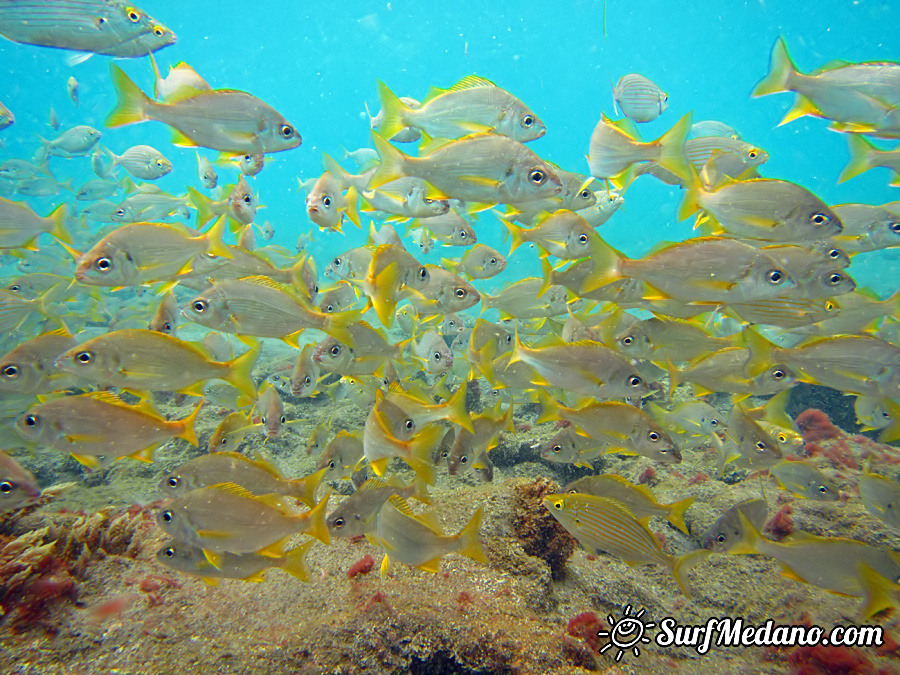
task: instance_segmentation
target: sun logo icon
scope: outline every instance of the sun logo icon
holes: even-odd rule
[[[609,641],[598,650],[601,654],[614,647],[618,649],[614,661],[619,662],[627,649],[631,651],[636,658],[640,656],[639,644],[643,643],[647,644],[652,641],[646,634],[647,630],[656,627],[656,622],[645,622],[642,618],[646,610],[642,608],[632,616],[631,611],[631,605],[625,605],[621,619],[617,619],[609,614],[607,618],[612,630],[608,631],[598,631],[597,636],[601,639],[605,638]]]

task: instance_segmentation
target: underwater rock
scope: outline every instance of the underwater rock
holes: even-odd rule
[[[513,530],[520,541],[526,554],[542,559],[548,565],[553,580],[561,580],[565,575],[565,564],[575,549],[576,541],[545,508],[542,501],[545,496],[556,493],[561,489],[559,485],[545,478],[539,478],[531,482],[520,485],[515,493]]]

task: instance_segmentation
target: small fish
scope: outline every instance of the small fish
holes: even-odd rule
[[[628,508],[638,520],[644,522],[653,516],[662,516],[672,525],[686,534],[690,534],[684,520],[684,513],[694,501],[694,496],[668,504],[659,503],[651,491],[644,486],[632,484],[621,476],[613,474],[583,477],[563,487],[561,493],[584,494],[618,500]]]
[[[79,125],[65,131],[52,140],[41,139],[44,151],[48,154],[53,155],[70,156],[85,155],[98,143],[102,135],[98,130],[86,125]]]
[[[560,210],[548,216],[529,229],[521,228],[501,217],[505,225],[512,235],[510,253],[524,243],[529,242],[535,243],[548,255],[564,259],[576,259],[585,257],[590,254],[591,238],[595,230],[583,217],[572,211]]]
[[[67,82],[67,92],[70,98],[77,108],[79,105],[79,84],[74,76],[70,76]]]
[[[681,462],[681,454],[669,435],[650,415],[635,407],[624,403],[612,402],[590,403],[578,409],[563,407],[543,391],[539,391],[539,400],[543,408],[537,423],[559,419],[566,420],[579,429],[582,434],[595,442],[609,444],[608,452],[624,452],[638,454],[664,464],[672,464]]]
[[[175,43],[176,37],[174,33],[141,10],[122,0],[4,0],[0,5],[0,35],[15,42],[127,58],[141,57]]]
[[[766,151],[758,147],[740,140],[715,136],[688,139],[685,144],[685,154],[697,173],[701,174],[705,166],[708,168],[708,176],[713,169],[717,179],[723,176],[736,177],[767,162],[770,157]]]
[[[747,410],[741,404],[736,403],[730,412],[728,418],[728,429],[727,436],[737,446],[741,463],[747,465],[755,470],[769,468],[778,463],[784,458],[778,440],[757,421],[751,417]]]
[[[385,556],[381,568],[382,575],[387,575],[393,562],[400,562],[434,574],[439,571],[441,558],[450,553],[459,553],[479,562],[486,563],[487,559],[479,537],[482,518],[482,509],[476,512],[466,526],[455,535],[445,537],[434,517],[416,516],[402,497],[393,494],[382,506],[376,519],[376,533],[373,540],[385,550]]]
[[[21,466],[11,457],[6,453],[0,450],[0,512],[7,512],[19,509],[34,503],[41,497],[41,491],[33,475]]]
[[[512,419],[512,408],[511,406],[502,413],[498,407],[472,419],[473,432],[462,428],[458,429],[447,457],[449,475],[453,476],[465,473],[475,468],[479,461],[486,461],[492,469],[488,455],[488,451],[497,446],[499,442],[500,433],[505,430],[511,433],[515,431]]]
[[[202,548],[210,563],[220,568],[222,553],[255,553],[268,557],[281,557],[284,553],[284,544],[292,535],[303,532],[328,544],[329,534],[324,522],[328,498],[323,498],[313,509],[300,513],[287,503],[286,498],[276,495],[255,496],[247,490],[231,481],[192,490],[171,500],[158,512],[157,523],[164,532],[176,539]]]
[[[283,151],[298,147],[301,143],[300,134],[283,116],[261,100],[245,92],[232,90],[196,91],[189,97],[170,103],[158,103],[146,96],[120,68],[111,63],[110,70],[118,101],[116,107],[106,118],[106,126],[116,127],[148,120],[159,121],[175,129],[177,144],[210,148],[224,152],[243,153],[266,153]]]
[[[238,161],[238,166],[242,175],[256,176],[264,167],[264,155],[261,153],[255,153],[251,154],[245,154],[240,157]]]
[[[172,171],[172,164],[163,154],[151,146],[143,145],[138,145],[128,148],[121,156],[111,153],[113,166],[120,166],[131,175],[142,180],[156,180],[166,175]]]
[[[202,578],[207,584],[216,586],[219,579],[235,579],[251,582],[264,582],[263,572],[270,568],[277,568],[304,582],[309,582],[311,577],[306,558],[310,548],[316,543],[312,539],[285,552],[283,556],[271,557],[255,553],[237,554],[226,552],[221,554],[217,559],[218,566],[213,566],[203,548],[172,539],[163,544],[156,554],[156,560],[167,568],[186,574]]]
[[[334,287],[322,290],[319,297],[319,310],[324,313],[332,313],[339,312],[352,307],[357,304],[359,299],[352,285],[345,282],[338,282]]]
[[[16,429],[25,438],[70,454],[79,462],[90,468],[99,467],[98,457],[114,459],[126,456],[148,462],[152,461],[153,451],[161,444],[174,438],[182,438],[196,447],[197,441],[194,424],[202,405],[202,401],[189,416],[181,420],[168,421],[146,404],[128,405],[115,395],[105,392],[94,392],[85,394],[52,399],[33,407],[20,416],[16,423]]]
[[[275,234],[274,228],[267,219],[262,225],[258,227],[259,234],[263,240],[268,241],[272,240]]]
[[[782,488],[798,496],[819,501],[836,501],[840,499],[840,491],[834,482],[815,467],[804,461],[783,461],[769,468],[770,474],[774,476]]]
[[[212,189],[216,187],[218,183],[218,176],[211,162],[206,158],[200,155],[199,151],[195,151],[197,160],[198,172],[198,176],[202,186],[207,189]]]
[[[649,79],[641,75],[632,73],[621,77],[613,90],[613,98],[618,104],[623,114],[632,120],[640,123],[652,121],[664,112],[668,106],[668,95]]]
[[[353,494],[346,499],[329,514],[326,521],[332,538],[349,538],[374,533],[376,529],[376,518],[381,508],[391,495],[398,495],[405,499],[414,498],[426,504],[431,504],[425,483],[418,479],[406,486],[394,478],[388,481],[377,478],[370,478]]]
[[[164,295],[148,325],[149,330],[160,332],[171,336],[175,335],[179,313],[177,299],[171,290]]]
[[[308,343],[300,350],[290,376],[291,394],[296,397],[309,397],[314,395],[320,375],[320,365],[313,357],[316,347],[315,343]]]
[[[36,177],[47,173],[46,166],[39,166],[26,160],[18,159],[9,159],[0,163],[0,177],[17,182],[23,180]]]
[[[325,446],[324,440],[320,440],[319,445],[324,445],[321,454],[316,463],[316,470],[326,470],[322,481],[349,479],[356,470],[357,466],[364,456],[363,440],[358,433],[350,433],[345,430],[340,430]],[[315,437],[311,436],[311,440]]]
[[[149,54],[155,77],[154,88],[154,96],[158,99],[168,102],[174,101],[195,91],[212,91],[212,87],[189,65],[184,62],[178,62],[175,66],[170,66],[166,77],[162,77],[154,56]]]
[[[731,347],[699,357],[679,371],[672,366],[669,370],[671,391],[681,382],[690,382],[693,386],[694,396],[701,396],[711,392],[718,392],[760,396],[774,394],[792,387],[797,381],[797,376],[794,371],[782,364],[774,364],[751,377],[744,375],[744,367],[750,357],[750,351],[737,347]]]
[[[13,113],[4,105],[0,102],[0,130],[6,129],[11,126],[15,123],[15,117]],[[53,128],[58,128],[58,126]]]
[[[591,137],[588,158],[591,174],[596,178],[603,179],[612,178],[621,174],[630,168],[635,163],[643,161],[653,161],[661,167],[686,180],[691,176],[683,148],[690,126],[690,115],[686,115],[665,134],[653,142],[642,142],[633,126],[622,121],[614,122],[601,114],[601,119],[596,126]]]
[[[69,213],[69,207],[65,204],[61,204],[57,207],[46,217],[38,216],[26,203],[10,201],[0,198],[0,249],[17,248],[34,248],[34,241],[43,233],[48,233],[60,240],[71,244],[71,237],[66,229],[66,223]]]
[[[306,211],[311,221],[323,229],[341,231],[344,215],[356,225],[360,226],[359,216],[356,210],[356,203],[357,199],[355,189],[351,187],[345,196],[341,185],[330,172],[325,171],[316,182],[310,191],[306,199]]]
[[[422,228],[432,237],[446,245],[457,246],[470,246],[477,243],[477,235],[469,222],[455,210],[451,209],[445,214],[414,220],[410,228]],[[428,253],[425,246],[422,253]]]
[[[78,382],[54,364],[58,356],[76,344],[74,338],[62,328],[54,331],[39,335],[24,342],[0,357],[0,391],[12,394],[39,395],[62,390]]]
[[[568,294],[565,287],[558,285],[551,285],[545,292],[541,292],[544,286],[544,280],[536,277],[529,277],[505,286],[495,297],[484,293],[481,297],[482,307],[486,310],[492,308],[498,309],[503,316],[524,319],[557,316],[568,313]]]
[[[691,597],[687,573],[693,566],[706,558],[710,552],[699,550],[676,558],[666,553],[652,532],[621,502],[615,499],[584,494],[566,494],[547,495],[543,500],[545,506],[567,531],[574,536],[590,554],[604,553],[615,556],[631,566],[659,564],[670,570],[685,597]]]
[[[892,202],[881,206],[862,204],[843,204],[832,207],[833,211],[840,217],[844,227],[841,234],[834,239],[847,253],[865,252],[900,246],[900,203]]]
[[[526,142],[542,137],[546,132],[546,128],[539,118],[516,97],[487,80],[477,76],[471,75],[465,77],[450,88],[429,99],[417,108],[407,106],[379,81],[379,93],[381,100],[383,118],[377,126],[378,132],[388,140],[408,127],[416,127],[433,138],[455,139],[475,133],[487,133],[503,135],[520,142]]]
[[[863,425],[864,430],[880,429],[878,441],[882,443],[890,443],[900,437],[900,404],[892,400],[876,397],[858,396],[854,403],[854,407],[858,421]]]
[[[699,437],[707,439],[714,435],[723,440],[727,427],[727,421],[721,413],[707,403],[697,400],[681,403],[671,410],[666,410],[651,402],[645,408],[650,415],[667,426],[692,437]]]
[[[624,198],[618,192],[602,190],[594,193],[596,196],[596,203],[592,206],[579,210],[577,214],[582,217],[595,229],[608,221],[618,210],[624,203]]]
[[[313,509],[316,503],[315,494],[322,476],[322,472],[318,472],[304,478],[295,480],[286,480],[278,469],[270,462],[263,460],[252,460],[243,455],[232,451],[207,454],[188,461],[164,476],[159,483],[160,490],[169,498],[179,497],[192,490],[229,481],[236,482],[252,494],[257,495],[279,494],[295,498]]]
[[[674,362],[689,361],[702,355],[732,346],[733,340],[711,336],[699,323],[677,319],[655,317],[635,323],[621,331],[616,331],[613,340],[616,348],[625,356],[665,363],[666,358]]]
[[[593,467],[590,462],[603,454],[603,443],[596,442],[589,438],[582,436],[575,431],[574,427],[568,426],[558,432],[542,449],[540,454],[542,458],[556,463],[571,464],[580,467],[592,469]]]
[[[762,499],[753,499],[736,504],[724,512],[704,534],[701,539],[702,547],[718,553],[727,553],[732,547],[743,539],[743,531],[741,515],[759,531],[764,527],[768,513],[767,503]]]
[[[434,469],[431,459],[432,448],[442,439],[443,431],[440,427],[432,424],[424,426],[417,424],[413,417],[394,403],[386,400],[383,391],[376,389],[374,405],[366,418],[363,436],[364,454],[378,477],[384,475],[390,457],[401,457],[427,484],[434,484]]]
[[[895,481],[885,477],[870,473],[866,471],[860,476],[858,484],[860,497],[868,512],[894,528],[900,530],[900,485]]]
[[[117,181],[100,178],[87,181],[80,186],[75,194],[75,198],[80,201],[93,201],[107,198],[115,195],[123,189],[121,184]]]
[[[730,554],[762,554],[772,557],[780,563],[790,578],[814,585],[836,594],[864,598],[860,611],[861,618],[867,619],[881,611],[896,606],[895,590],[900,576],[900,559],[891,551],[842,537],[822,537],[805,533],[786,542],[774,542],[761,535],[745,516],[739,514],[743,532],[742,539],[729,550]]]
[[[71,178],[63,182],[58,182],[53,176],[40,176],[35,178],[29,179],[19,182],[15,189],[16,194],[35,197],[48,196],[56,195],[62,190],[72,191]]]
[[[405,177],[385,184],[374,190],[361,192],[366,211],[372,210],[386,214],[390,217],[405,218],[426,218],[443,214],[448,212],[450,208],[448,200],[432,199],[427,196],[430,187],[425,181],[412,177]]]
[[[259,429],[261,425],[252,423],[250,417],[244,413],[235,411],[231,413],[222,420],[213,432],[208,442],[208,451],[212,453],[229,452],[236,451],[248,433]],[[252,398],[247,398],[247,405],[252,405],[254,401]]]
[[[412,352],[418,360],[424,363],[427,372],[434,374],[445,372],[453,368],[453,354],[443,338],[433,329],[426,332],[416,341],[412,345]]]
[[[489,204],[522,201],[558,195],[562,190],[562,183],[550,165],[522,144],[507,137],[493,134],[476,134],[452,141],[419,158],[403,154],[377,133],[373,133],[374,148],[378,151],[381,162],[371,180],[369,187],[373,189],[404,176],[413,176],[426,180],[445,198],[454,198],[469,202]]]
[[[287,422],[284,412],[284,404],[276,389],[267,381],[262,384],[259,392],[255,409],[260,418],[263,430],[267,438],[275,438],[281,435]]]

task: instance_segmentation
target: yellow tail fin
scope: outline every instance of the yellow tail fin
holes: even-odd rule
[[[236,388],[251,398],[255,398],[257,394],[257,390],[252,376],[252,372],[255,365],[260,354],[260,347],[252,348],[242,355],[232,360],[229,365],[229,371],[225,379]]]
[[[104,124],[108,127],[117,127],[142,121],[146,119],[146,106],[152,102],[123,71],[123,70],[114,64],[110,64],[110,72],[115,92],[117,96],[117,105],[106,119]]]
[[[180,424],[184,427],[182,431],[175,436],[185,440],[195,447],[199,445],[195,429],[195,423],[198,415],[206,399],[202,399],[189,416],[178,422]]]
[[[378,91],[382,106],[382,120],[377,129],[378,133],[386,139],[391,139],[398,133],[404,129],[407,125],[404,119],[404,115],[407,109],[403,103],[383,82],[378,81]]]
[[[373,189],[393,180],[403,177],[406,156],[392,145],[384,137],[373,131],[371,135],[375,150],[378,154],[381,163],[370,180],[369,189]]]
[[[327,545],[330,541],[330,536],[326,521],[327,508],[331,490],[329,490],[314,508],[300,516],[303,520],[304,524],[301,531],[308,535],[320,540]]]
[[[65,224],[69,214],[69,209],[68,204],[64,203],[54,209],[47,217],[51,225],[50,234],[62,242],[69,244],[73,241],[70,234],[66,229]]]
[[[790,58],[783,38],[779,37],[775,44],[771,55],[769,72],[765,78],[756,85],[751,94],[752,97],[758,97],[789,90],[791,76],[797,73],[795,66]]]
[[[310,549],[315,543],[312,539],[287,552],[283,563],[278,566],[289,574],[305,582],[310,582],[310,571],[306,563],[306,557]]]
[[[660,156],[657,161],[658,165],[686,181],[690,180],[691,171],[684,153],[684,144],[691,127],[691,114],[687,113],[671,129],[658,139],[657,143],[660,147]]]
[[[878,150],[875,146],[860,135],[856,134],[848,134],[848,141],[851,157],[848,163],[838,178],[838,183],[842,183],[874,167],[871,161],[872,152]]]
[[[684,520],[684,513],[691,505],[694,501],[696,497],[692,496],[685,499],[668,505],[669,511],[667,518],[668,522],[686,534],[690,534]]]
[[[465,527],[457,535],[460,541],[460,548],[458,552],[479,562],[487,563],[488,560],[480,539],[480,530],[483,513],[483,509],[479,508]]]

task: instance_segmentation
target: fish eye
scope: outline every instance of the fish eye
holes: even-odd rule
[[[140,15],[137,9],[129,8],[126,10],[128,19],[133,23],[137,23],[140,19]]]
[[[88,351],[83,351],[76,354],[75,358],[79,363],[84,364],[89,364],[93,362],[94,356],[92,352]]]
[[[462,464],[466,464],[467,462],[467,455],[466,457],[465,455],[460,458],[460,463]]]
[[[768,447],[766,443],[760,441],[755,444],[755,446],[758,451],[763,452],[767,451]]]
[[[411,431],[415,427],[414,423],[412,419],[407,418],[404,423],[404,426],[406,430]]]
[[[331,348],[330,353],[335,357],[341,354],[341,350],[340,346],[336,345],[335,345]]]
[[[840,249],[834,248],[828,251],[827,255],[832,259],[837,259],[841,257],[842,257],[842,252]]]
[[[156,163],[157,167],[162,168],[164,167],[164,164],[162,160],[156,160]]]
[[[588,238],[586,234],[581,234],[579,237],[579,243],[584,244],[588,243]]]
[[[775,380],[779,380],[784,379],[787,375],[785,371],[780,369],[777,369],[771,372],[772,376]]]
[[[585,189],[580,192],[580,197],[584,199],[588,199],[591,195],[591,192],[587,189]]]
[[[513,341],[513,336],[509,334],[507,334],[505,340],[507,343],[508,344],[512,343]]]
[[[283,138],[291,138],[294,134],[294,129],[290,125],[282,125],[280,131]]]
[[[634,339],[631,335],[623,337],[621,341],[624,346],[630,346],[634,343]]]
[[[266,417],[261,417],[261,422],[264,426],[266,423]]]
[[[496,258],[492,257],[489,260],[489,264],[494,265],[498,264],[498,262]]]
[[[325,311],[328,313],[332,313],[336,310],[334,310],[334,306],[331,304],[330,304],[325,307]]]
[[[285,416],[281,416],[280,418],[280,422],[281,424],[285,424],[286,422],[286,418]]]
[[[17,292],[21,290],[21,288],[18,284],[14,284],[10,286],[7,289],[13,292]]]
[[[643,384],[643,380],[639,377],[637,376],[633,376],[628,380],[629,385],[633,387],[637,387]]]
[[[786,435],[784,434],[779,434],[778,439],[778,440],[781,444],[786,443],[788,439]]]
[[[754,159],[758,157],[758,152],[754,149],[755,150],[751,150],[748,152],[748,156],[750,159]]]
[[[15,486],[12,482],[8,481],[0,482],[0,492],[7,494],[13,490]]]
[[[163,552],[163,553],[166,557],[171,558],[175,556],[176,552],[174,548],[172,547],[167,547]]]
[[[203,313],[207,309],[207,305],[206,301],[202,300],[195,300],[191,306],[193,310],[197,313]]]
[[[336,466],[334,460],[330,461],[328,467],[333,470],[335,467]]]
[[[19,374],[19,370],[17,366],[13,364],[9,364],[2,368],[2,373],[4,377],[12,378],[16,378]]]
[[[174,519],[174,515],[172,511],[167,511],[162,512],[161,517],[164,522],[169,523]]]
[[[552,503],[555,509],[560,510],[563,508],[564,503],[562,500],[558,500]]]
[[[120,208],[116,210],[115,215],[119,217],[124,217],[125,215],[125,210],[124,208]]]
[[[323,205],[327,208],[331,206],[331,198],[327,196],[325,196],[322,201]]]
[[[226,445],[228,443],[228,439],[227,436],[221,439],[220,444],[222,446]]]
[[[252,157],[251,156],[247,154],[248,155],[244,155],[243,160],[244,162],[249,163],[252,159]]]
[[[821,226],[827,224],[831,219],[827,215],[820,213],[815,213],[810,217],[810,221],[815,225]]]
[[[155,26],[153,30],[154,34],[158,37],[163,37],[164,33],[164,29],[163,28],[159,26]]]
[[[893,222],[889,223],[888,227],[891,232],[896,234],[900,234],[900,222]]]
[[[180,484],[180,479],[176,476],[171,476],[167,481],[169,487],[173,488],[177,488]]]
[[[168,333],[172,332],[172,327],[170,323],[166,321],[163,325],[163,332]]]
[[[554,445],[551,449],[554,453],[560,453],[562,450],[562,446],[558,444]]]
[[[420,279],[420,280],[424,281],[428,279],[429,275],[428,271],[426,267],[423,266],[419,268],[418,275]]]
[[[434,360],[436,361],[440,361],[442,357],[441,353],[439,352],[434,352],[433,355]]]
[[[720,544],[725,542],[726,538],[725,534],[721,533],[717,535],[716,540]]]
[[[838,273],[832,273],[828,278],[828,284],[834,286],[839,284],[843,280],[843,276]]]
[[[461,230],[459,234],[459,237],[462,239],[466,239],[468,235],[466,231],[465,230]]]
[[[98,259],[95,263],[96,269],[102,272],[110,270],[112,266],[111,259],[104,257]]]
[[[304,383],[307,385],[311,384],[311,378],[308,376],[307,375],[304,379]]]
[[[710,422],[710,426],[715,427],[717,427],[719,424],[718,420],[714,419],[711,419]]]
[[[652,431],[647,434],[648,439],[652,442],[658,442],[660,439],[660,435],[658,432]]]
[[[39,417],[33,414],[29,414],[24,418],[24,422],[26,426],[31,427],[36,427],[39,423]]]
[[[455,293],[456,297],[461,299],[466,297],[468,295],[466,290],[464,288],[458,287],[455,289]]]
[[[343,527],[346,521],[342,518],[338,518],[333,523],[334,527],[339,529]]]
[[[826,486],[819,486],[818,489],[819,492],[823,494],[827,493],[828,490]]]
[[[252,197],[249,195],[244,195],[243,198],[244,203],[249,204],[253,203],[252,202]]]
[[[522,125],[527,128],[533,126],[535,121],[533,115],[525,115],[522,119]]]
[[[341,259],[340,257],[336,257],[332,262],[332,265],[335,267],[339,267],[341,264]]]
[[[544,172],[538,169],[533,169],[528,176],[530,180],[534,183],[538,185],[542,184],[545,180],[546,176]]]
[[[768,281],[773,284],[780,284],[784,279],[784,274],[782,271],[775,269],[777,270],[770,270],[767,275]]]
[[[443,459],[447,459],[449,456],[449,451],[445,450],[444,449],[441,453],[441,458]]]

